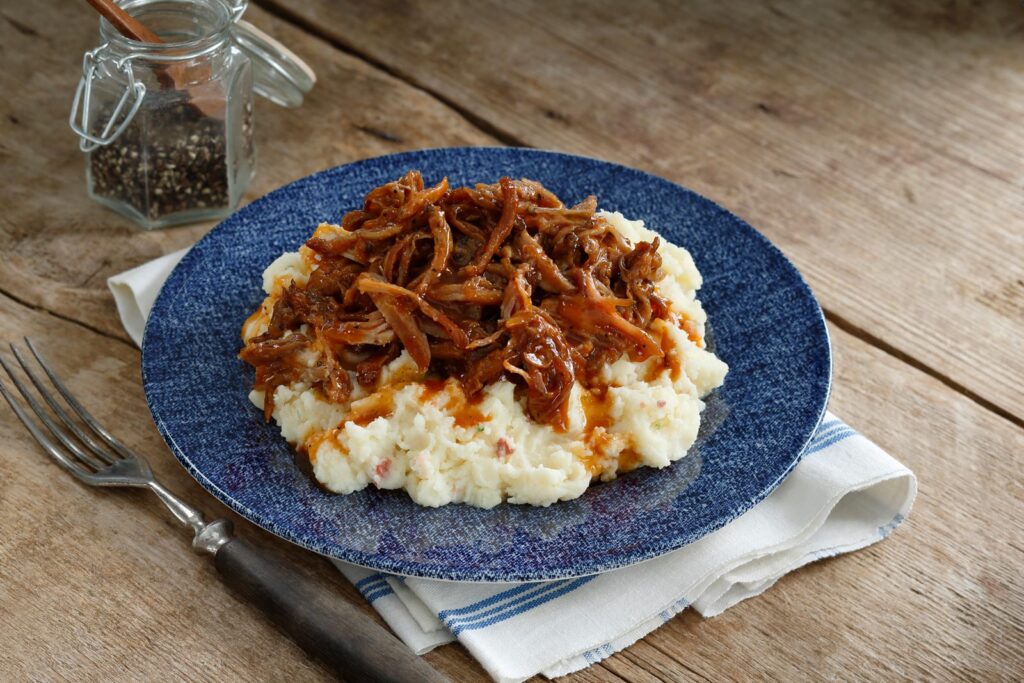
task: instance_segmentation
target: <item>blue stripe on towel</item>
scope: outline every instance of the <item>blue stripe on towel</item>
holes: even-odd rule
[[[823,421],[818,427],[816,431],[816,435],[820,435],[824,431],[830,428],[838,425],[843,424],[841,419],[836,418],[831,419]]]
[[[665,624],[672,619],[676,614],[689,607],[689,601],[684,597],[676,601],[663,611],[658,614]]]
[[[895,517],[888,523],[879,528],[878,531],[879,536],[883,539],[887,537],[904,519],[904,515],[897,513]]]
[[[553,590],[539,591],[534,594],[539,596],[525,602],[518,600],[513,604],[507,605],[503,610],[492,616],[480,619],[481,615],[477,615],[473,621],[461,621],[454,625],[447,620],[445,624],[451,631],[453,635],[457,636],[464,631],[485,628],[500,623],[564,595],[592,581],[597,576],[588,576],[568,582],[556,582],[557,587]]]
[[[841,432],[845,430],[850,430],[849,426],[839,423],[841,424],[833,425],[826,429],[819,429],[812,438],[809,443],[808,448],[812,447],[833,435]]]
[[[366,577],[358,582],[354,584],[367,601],[371,604],[378,599],[387,595],[395,593],[387,581],[388,575],[378,572]]]
[[[582,653],[583,656],[588,665],[592,665],[605,658],[613,655],[614,651],[612,648],[611,643],[607,643]]]
[[[375,590],[373,590],[363,595],[370,604],[372,604],[378,599],[394,593],[393,589],[386,582],[383,586]]]
[[[384,581],[386,577],[384,574],[377,572],[362,579],[354,584],[357,589],[361,592],[363,592],[365,587],[369,584]]]
[[[824,440],[816,442],[809,448],[805,451],[805,455],[811,454],[833,445],[847,438],[858,434],[853,429],[845,428],[834,433]]]
[[[438,618],[445,622],[448,617],[471,613],[483,608],[505,600],[535,588],[536,584],[524,584],[497,594],[485,599],[461,608],[447,610],[443,610],[438,613]]]
[[[559,588],[567,584],[569,580],[564,580],[537,584],[527,584],[528,590],[517,595],[509,600],[503,601],[490,609],[483,611],[475,610],[470,613],[459,615],[448,615],[442,619],[448,626],[457,625],[462,622],[478,621],[483,618],[497,614],[533,599],[545,593]]]

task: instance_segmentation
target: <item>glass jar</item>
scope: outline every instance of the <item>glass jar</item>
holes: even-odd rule
[[[82,77],[72,106],[71,125],[81,138],[81,148],[86,154],[86,187],[92,198],[149,229],[228,216],[237,206],[255,170],[253,91],[285,106],[297,106],[313,84],[312,72],[286,49],[239,18],[247,4],[225,0],[131,0],[122,7],[160,37],[164,43],[142,43],[123,36],[105,19],[100,22],[101,45],[84,56]]]

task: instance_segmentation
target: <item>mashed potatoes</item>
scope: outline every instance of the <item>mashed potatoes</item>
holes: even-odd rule
[[[427,380],[406,351],[384,368],[376,393],[369,394],[354,381],[351,401],[337,405],[301,382],[275,389],[273,416],[283,435],[293,446],[307,450],[316,478],[331,491],[350,494],[371,484],[385,489],[405,489],[416,503],[432,507],[457,502],[488,508],[503,502],[543,505],[579,497],[596,477],[604,481],[636,466],[665,467],[684,456],[697,437],[704,395],[722,384],[728,367],[704,347],[705,314],[695,296],[702,279],[688,251],[663,241],[660,246],[664,278],[656,284],[673,312],[669,320],[654,320],[649,331],[660,340],[666,356],[633,363],[626,355],[603,369],[600,379],[608,389],[597,395],[576,382],[569,397],[567,427],[562,430],[530,420],[515,392],[515,384],[503,379],[484,387],[482,399],[469,401],[456,379]],[[264,273],[265,303],[242,329],[246,340],[266,331],[270,313],[283,287],[293,281],[304,282],[316,265],[316,255],[306,249],[280,256]],[[639,221],[627,221],[621,214],[602,212],[602,216],[633,244],[657,237]],[[263,406],[263,393],[254,390],[249,397],[258,406]]]

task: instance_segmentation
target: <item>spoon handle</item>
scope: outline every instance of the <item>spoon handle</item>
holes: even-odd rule
[[[163,43],[160,37],[125,11],[112,0],[85,0],[105,18],[123,35],[133,40],[150,43]]]

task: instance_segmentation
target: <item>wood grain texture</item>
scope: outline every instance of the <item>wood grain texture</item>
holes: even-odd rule
[[[140,231],[134,224],[90,201],[86,196],[83,157],[67,124],[68,109],[80,72],[82,53],[97,43],[98,35],[94,13],[82,3],[43,2],[30,4],[0,3],[0,52],[7,66],[0,71],[0,175],[4,186],[4,209],[0,214],[0,251],[5,257],[0,273],[0,290],[21,301],[85,323],[102,332],[127,340],[110,302],[105,278],[193,242],[211,227],[210,223],[150,232]],[[252,7],[246,16],[306,59],[318,74],[319,81],[301,109],[283,109],[261,99],[257,104],[255,129],[258,149],[257,175],[246,196],[247,201],[312,172],[360,158],[427,146],[491,144],[495,142],[431,97]],[[62,27],[57,34],[49,27]]]
[[[292,569],[290,558],[279,556],[266,546],[246,539],[233,537],[217,550],[214,563],[226,585],[250,603],[258,606],[308,654],[340,677],[384,683],[405,683],[410,680],[425,683],[448,683],[448,679],[437,672],[393,634],[346,599],[324,588],[323,584]]]
[[[256,108],[260,169],[248,199],[330,164],[403,149],[515,139],[608,157],[670,176],[717,198],[764,229],[796,259],[844,328],[870,330],[875,346],[832,325],[835,354],[833,410],[916,471],[922,488],[912,516],[886,543],[796,571],[763,595],[708,621],[688,611],[635,645],[567,681],[874,679],[1015,680],[1024,668],[1024,464],[1024,430],[949,387],[958,383],[1020,417],[1022,299],[1020,117],[1023,109],[1018,15],[1010,4],[938,6],[792,2],[693,4],[684,12],[656,5],[599,3],[575,13],[556,4],[533,16],[529,1],[465,13],[392,0],[380,8],[288,2],[295,19],[372,57],[368,63],[254,7],[249,17],[311,62],[320,81],[302,109]],[[222,587],[210,562],[189,552],[185,533],[143,492],[103,492],[82,487],[51,465],[4,406],[0,407],[0,680],[329,680],[329,675],[240,597]],[[84,4],[0,2],[0,177],[4,184],[0,229],[0,343],[34,336],[96,415],[132,446],[149,455],[160,480],[214,516],[231,517],[242,535],[273,546],[329,591],[337,591],[380,622],[371,608],[326,561],[259,532],[204,493],[167,452],[144,406],[137,350],[126,342],[103,282],[107,276],[194,241],[209,225],[145,233],[86,199],[80,154],[64,121],[82,52],[95,41],[95,24]],[[461,647],[451,644],[425,656],[431,665],[457,682],[486,680],[482,670]]]
[[[382,64],[484,121],[511,141],[597,156],[651,170],[714,198],[760,228],[796,261],[826,308],[848,327],[878,338],[1022,421],[1024,414],[1019,378],[1024,375],[1024,353],[1008,340],[1024,337],[1024,207],[1020,199],[1024,134],[1018,124],[1024,103],[1024,50],[1019,40],[1024,14],[1015,2],[937,5],[927,1],[892,3],[701,1],[680,6],[656,2],[579,2],[451,3],[445,12],[428,3],[315,0],[264,0],[272,6],[349,49]]]
[[[1024,452],[1024,432],[921,373],[833,327],[837,377],[833,408],[917,472],[922,490],[912,515],[890,540],[854,554],[814,564],[787,577],[763,595],[708,621],[688,611],[634,646],[570,680],[742,679],[757,676],[792,680],[809,674],[832,679],[962,678],[1009,679],[1024,666],[1024,586],[1019,569],[1023,561],[1024,498],[1018,461],[1009,455]],[[80,486],[52,465],[5,409],[0,420],[0,599],[5,616],[0,622],[0,678],[173,678],[183,680],[322,680],[326,675],[256,610],[223,588],[208,561],[188,552],[186,534],[142,492],[103,492]],[[4,343],[27,333],[38,340],[100,420],[112,425],[130,446],[150,455],[159,478],[213,515],[230,516],[245,535],[270,543],[323,583],[371,611],[359,595],[323,560],[261,534],[201,491],[165,449],[147,413],[138,375],[137,350],[0,296]],[[445,646],[426,659],[455,680],[484,680],[480,668],[457,646]]]

